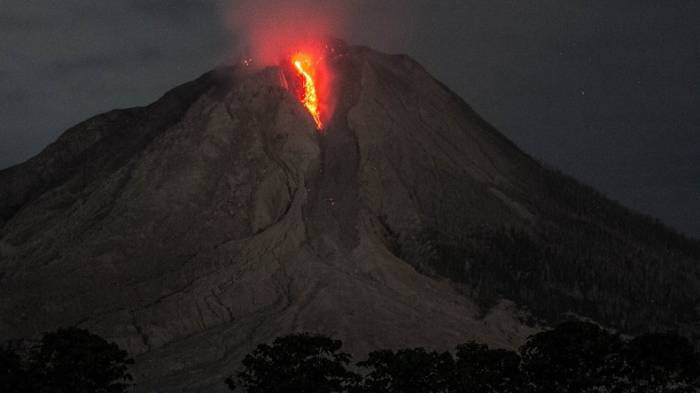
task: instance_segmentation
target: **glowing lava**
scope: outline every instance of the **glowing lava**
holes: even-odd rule
[[[321,130],[323,125],[321,119],[321,114],[319,101],[319,97],[317,89],[317,74],[316,65],[310,55],[299,52],[291,57],[291,61],[294,68],[303,80],[303,97],[301,97],[301,101],[312,116],[319,130]]]

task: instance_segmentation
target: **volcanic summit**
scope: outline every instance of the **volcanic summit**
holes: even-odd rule
[[[675,329],[697,341],[700,333],[700,244],[675,233],[650,218],[633,213],[570,178],[550,170],[521,151],[411,58],[336,43],[327,63],[334,106],[316,118],[296,93],[285,66],[256,69],[243,64],[217,69],[172,90],[149,106],[107,112],[76,125],[31,160],[0,172],[0,335],[7,338],[30,338],[60,326],[77,325],[115,341],[135,355],[137,391],[225,392],[224,378],[237,368],[242,356],[259,343],[290,332],[309,331],[337,336],[357,356],[378,348],[422,346],[444,349],[472,339],[498,347],[517,348],[528,334],[567,315],[586,317],[623,332]]]

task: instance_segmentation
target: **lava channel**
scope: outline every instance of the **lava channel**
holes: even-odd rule
[[[321,130],[323,126],[321,119],[321,114],[318,87],[318,74],[317,65],[311,56],[303,52],[299,52],[291,57],[291,63],[295,71],[302,80],[302,88],[298,97],[311,115],[316,124],[318,130]]]

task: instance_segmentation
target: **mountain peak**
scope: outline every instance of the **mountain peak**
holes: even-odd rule
[[[521,322],[530,315],[550,323],[566,313],[583,315],[624,331],[673,328],[696,334],[699,246],[648,219],[628,211],[570,179],[547,170],[517,148],[408,56],[389,56],[363,47],[347,47],[331,59],[333,109],[320,134],[309,111],[294,93],[283,65],[258,69],[241,65],[219,68],[173,90],[150,106],[107,112],[70,129],[35,158],[0,173],[0,332],[7,337],[30,337],[61,325],[79,325],[118,342],[135,355],[139,390],[223,391],[223,378],[255,344],[292,331],[311,331],[339,336],[356,355],[381,347],[431,346],[443,349],[471,339],[513,349],[536,328]]]

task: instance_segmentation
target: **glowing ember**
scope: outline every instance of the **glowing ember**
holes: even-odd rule
[[[319,130],[322,128],[321,115],[320,113],[319,102],[316,79],[316,66],[311,57],[307,54],[300,52],[291,57],[291,62],[295,69],[303,79],[303,97],[300,99],[312,116]]]

